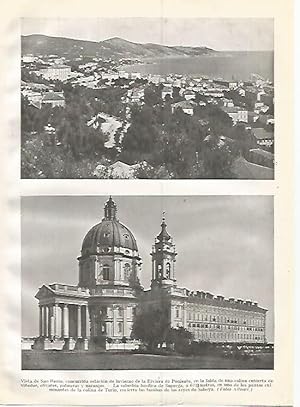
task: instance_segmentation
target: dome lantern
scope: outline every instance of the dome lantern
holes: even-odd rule
[[[104,209],[104,215],[105,219],[110,220],[114,220],[116,219],[117,207],[111,196],[110,196],[109,200],[106,203]]]

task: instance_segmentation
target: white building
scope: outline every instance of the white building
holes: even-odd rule
[[[35,62],[37,58],[33,55],[31,54],[27,54],[29,55],[23,55],[22,58],[22,62],[25,63],[30,63]]]
[[[193,100],[194,100],[196,96],[195,92],[191,90],[188,90],[184,92],[183,95],[186,101]]]
[[[127,95],[126,102],[129,103],[139,103],[137,104],[143,103],[144,99],[144,88],[132,88],[134,89],[130,89],[127,91]]]
[[[251,131],[252,134],[255,138],[259,146],[267,147],[271,147],[274,143],[274,133],[272,132],[267,131],[263,128],[253,128]]]
[[[243,122],[247,123],[248,121],[248,111],[242,108],[234,106],[233,107],[223,106],[222,109],[233,121],[234,125],[235,124],[238,122]]]
[[[172,112],[173,114],[175,110],[180,109],[185,113],[189,115],[193,115],[194,113],[194,108],[196,105],[196,103],[192,101],[188,101],[184,100],[186,101],[182,101],[172,104]]]
[[[40,71],[40,72],[43,77],[48,80],[55,80],[64,81],[68,79],[71,73],[71,67],[66,65],[53,65],[41,70]]]
[[[164,89],[163,87],[161,95],[162,99],[165,99],[168,94],[172,99],[173,95],[173,90],[171,86],[164,86]]]
[[[50,105],[52,108],[57,107],[65,107],[65,98],[63,92],[56,92],[50,91],[45,93],[37,92],[32,92],[31,94],[27,94],[27,97],[30,103],[37,108],[41,109],[43,105]]]
[[[141,79],[141,73],[137,72],[131,72],[131,75],[130,76],[132,80]]]

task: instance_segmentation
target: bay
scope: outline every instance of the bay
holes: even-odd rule
[[[129,65],[123,68],[128,72],[139,72],[143,74],[161,75],[176,74],[191,76],[205,76],[211,78],[217,78],[227,80],[249,80],[253,79],[253,73],[273,82],[274,68],[274,55],[273,51],[231,51],[229,52],[222,52],[194,57],[171,57],[147,59],[145,63]]]

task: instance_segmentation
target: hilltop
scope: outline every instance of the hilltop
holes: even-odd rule
[[[142,44],[133,42],[117,37],[115,37],[98,42],[94,41],[80,40],[61,37],[53,37],[44,35],[35,34],[21,37],[21,43],[22,55],[29,54],[37,54],[65,56],[73,57],[81,55],[84,56],[97,56],[116,59],[123,58],[149,58],[164,57],[197,56],[217,52],[211,48],[203,47],[168,46],[150,43]]]

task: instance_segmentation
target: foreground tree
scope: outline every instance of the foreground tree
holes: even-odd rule
[[[39,134],[33,135],[31,139],[25,142],[21,149],[21,172],[22,178],[89,178],[93,177],[93,172],[97,164],[96,160],[86,158],[76,161],[71,151],[65,151],[62,146],[52,145],[47,134],[43,133]]]
[[[154,306],[148,309],[142,310],[135,316],[133,325],[132,334],[131,333],[132,338],[141,340],[148,350],[153,351],[160,345],[166,342],[170,327],[169,321],[168,314],[166,307]]]
[[[209,178],[216,179],[229,178],[229,179],[233,177],[231,169],[235,156],[234,154],[226,144],[222,142],[219,136],[211,135],[206,143],[204,144],[201,155],[204,174],[202,172],[200,178]]]
[[[172,346],[176,352],[183,353],[187,352],[190,346],[191,342],[193,336],[191,332],[182,327],[178,327],[180,328],[170,328],[167,337],[167,344],[172,345]]]

